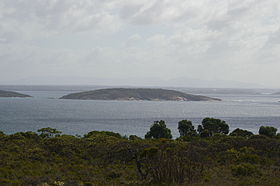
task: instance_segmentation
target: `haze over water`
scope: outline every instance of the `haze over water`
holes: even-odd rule
[[[173,136],[178,136],[177,125],[178,121],[185,119],[193,120],[194,125],[198,125],[204,117],[216,117],[226,120],[231,129],[240,128],[246,129],[256,133],[261,125],[265,125],[274,126],[280,130],[280,96],[267,94],[253,94],[254,90],[237,93],[232,90],[236,94],[222,93],[213,93],[213,89],[198,89],[192,90],[190,89],[184,90],[188,92],[203,92],[203,95],[220,98],[224,101],[218,102],[194,102],[154,101],[115,101],[73,100],[61,100],[57,98],[70,93],[93,89],[92,87],[75,86],[66,88],[57,86],[53,87],[49,86],[31,87],[14,86],[9,88],[33,96],[33,98],[0,98],[0,129],[6,133],[13,133],[21,131],[35,131],[44,127],[51,127],[62,131],[67,134],[77,134],[82,135],[93,130],[104,130],[118,132],[124,135],[129,135],[134,134],[143,137],[154,120],[165,120],[168,126],[172,131]],[[2,89],[8,87],[1,87]]]

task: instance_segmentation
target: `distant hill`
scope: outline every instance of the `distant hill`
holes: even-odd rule
[[[31,97],[31,96],[24,94],[19,93],[10,91],[6,91],[0,90],[0,97]]]
[[[159,100],[174,101],[220,101],[220,99],[207,97],[205,96],[188,94],[181,92],[173,90],[161,89],[139,88],[111,88],[109,89],[102,89],[90,91],[75,93],[64,96],[59,99],[70,99],[93,100],[146,100],[155,101]]]

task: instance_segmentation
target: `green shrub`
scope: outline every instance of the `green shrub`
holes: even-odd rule
[[[57,136],[59,136],[62,132],[57,130],[57,129],[52,128],[48,127],[46,128],[42,128],[37,131],[38,132],[39,132],[41,137],[45,137],[47,138]]]
[[[267,126],[261,126],[259,130],[259,134],[262,135],[269,136],[267,137],[272,137],[276,136],[277,129],[273,127]]]
[[[231,131],[230,136],[240,136],[248,138],[249,137],[253,135],[253,133],[249,131],[237,128],[238,129],[235,129],[232,133]]]
[[[98,135],[113,136],[111,137],[121,138],[119,139],[124,138],[118,133],[107,131],[92,131],[87,134],[83,136],[86,138],[89,138],[98,136]]]
[[[181,137],[188,136],[196,136],[197,134],[196,129],[195,131],[193,124],[192,126],[192,122],[188,120],[181,120],[183,121],[179,121],[178,124],[178,129]]]
[[[130,135],[129,138],[129,140],[141,140],[143,139],[135,135]]]
[[[243,164],[233,165],[231,167],[232,175],[237,177],[242,176],[251,176],[257,173],[259,173],[259,172],[256,166],[249,163],[241,163]]]
[[[154,123],[150,128],[150,132],[149,130],[145,136],[146,139],[155,138],[153,139],[164,138],[170,139],[172,138],[171,131],[171,130],[166,127],[165,121],[161,120],[162,121],[155,121]]]
[[[2,131],[0,131],[0,136],[4,136],[6,134]]]
[[[201,125],[198,126],[198,131],[201,136],[202,136],[202,133],[207,130],[210,137],[217,133],[224,134],[228,134],[229,132],[229,125],[224,121],[219,119],[213,118],[204,118]],[[205,138],[205,134],[203,134],[204,136]]]

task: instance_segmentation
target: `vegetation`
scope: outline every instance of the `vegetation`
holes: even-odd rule
[[[197,134],[196,130],[194,128],[194,126],[193,126],[191,121],[187,120],[183,120],[179,122],[178,125],[178,129],[181,137],[186,136],[196,136]]]
[[[203,124],[198,126],[198,131],[201,136],[202,137],[206,137],[213,136],[215,134],[228,134],[229,132],[229,125],[224,121],[219,119],[211,118],[206,118],[204,119],[203,119],[202,123]]]
[[[61,135],[61,131],[59,131],[55,129],[49,127],[47,128],[43,128],[38,130],[37,132],[39,132],[41,137],[45,138],[43,137],[48,137],[59,136],[60,133]]]
[[[166,128],[165,121],[161,120],[162,121],[155,121],[153,125],[151,126],[150,131],[149,130],[145,136],[146,139],[155,138],[155,139],[164,138],[171,139],[172,137],[170,129]]]
[[[261,126],[259,130],[259,134],[264,135],[270,137],[276,136],[277,129],[273,127],[267,126]]]
[[[117,133],[105,131],[92,131],[82,137],[63,134],[55,129],[49,128],[39,129],[38,133],[32,132],[20,132],[8,135],[0,131],[0,185],[122,185],[276,185],[280,184],[280,136],[269,127],[261,127],[259,135],[255,135],[248,131],[240,129],[236,129],[228,135],[228,126],[224,121],[212,118],[206,118],[196,130],[191,121],[183,120],[178,123],[178,128],[181,137],[173,140],[171,134],[164,121],[156,121],[151,127],[144,139],[133,135],[128,138]]]
[[[238,129],[235,129],[232,133],[231,131],[230,136],[237,136],[248,137],[253,136],[253,133],[249,131],[237,128]]]

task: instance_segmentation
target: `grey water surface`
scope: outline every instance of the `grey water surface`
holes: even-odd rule
[[[78,92],[77,90],[72,90],[50,89],[46,88],[42,90],[23,90],[18,92],[31,95],[33,98],[0,98],[0,130],[8,134],[23,131],[36,131],[41,128],[46,127],[51,127],[63,131],[63,133],[75,135],[76,134],[82,135],[94,130],[102,130],[118,132],[124,135],[129,135],[134,134],[140,136],[144,136],[149,129],[150,125],[156,120],[165,120],[168,126],[172,131],[173,136],[178,137],[177,124],[179,120],[186,119],[193,120],[194,125],[198,125],[204,117],[216,117],[225,120],[230,126],[231,130],[238,127],[257,133],[260,126],[265,125],[273,126],[280,129],[280,96],[267,94],[203,94],[203,95],[220,98],[224,101],[218,102],[187,102],[165,101],[115,101],[73,100],[62,100],[58,98],[69,93]]]

